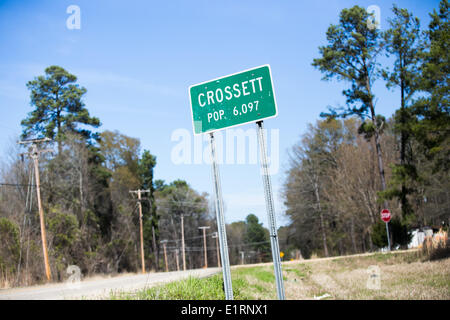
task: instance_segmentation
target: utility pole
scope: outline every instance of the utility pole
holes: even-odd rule
[[[163,244],[164,255],[165,263],[165,269],[167,273],[168,271],[168,265],[167,258],[166,247],[166,243],[169,241],[167,240],[162,240],[159,242]]]
[[[17,142],[20,144],[31,144],[31,148],[30,148],[28,153],[23,153],[29,155],[33,159],[36,183],[37,198],[39,211],[40,223],[41,235],[43,251],[46,276],[49,282],[52,278],[48,255],[46,235],[44,215],[41,199],[40,192],[40,187],[39,164],[39,157],[40,153],[49,152],[54,151],[50,149],[40,150],[38,148],[38,144],[51,141],[48,137],[44,139],[25,140]]]
[[[155,255],[155,259],[156,263],[155,264],[156,270],[158,273],[159,269],[159,248],[158,250],[156,246],[156,242],[155,229],[153,223],[152,224],[152,235],[153,251]]]
[[[141,194],[144,193],[148,193],[151,191],[149,190],[143,190],[140,189],[136,190],[132,190],[128,192],[136,194],[138,195],[139,216],[140,228],[140,241],[141,261],[142,273],[145,273],[145,266],[144,249],[143,228],[143,217],[142,213]]]
[[[176,249],[175,252],[176,259],[177,271],[180,271],[179,260],[179,249]]]
[[[211,227],[207,226],[203,226],[198,228],[203,230],[204,246],[204,254],[205,264],[204,268],[206,268],[208,267],[207,262],[207,255],[206,238],[206,229],[208,229]]]
[[[218,236],[218,232],[214,232],[212,236],[212,238],[215,238],[216,240],[216,251],[218,267],[220,268],[221,267],[220,262],[219,244],[218,242],[219,238]]]
[[[241,263],[243,266],[244,262],[244,256],[245,252],[244,251],[240,251],[241,257]]]
[[[182,250],[183,266],[183,270],[186,271],[186,265],[185,252],[185,248],[184,231],[184,215],[182,212],[181,217],[181,225],[182,243]]]

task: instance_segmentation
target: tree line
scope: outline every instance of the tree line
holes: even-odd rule
[[[319,56],[311,64],[323,74],[323,80],[334,79],[347,86],[342,93],[345,98],[345,106],[330,107],[321,114],[322,119],[309,126],[299,142],[292,147],[283,193],[290,224],[279,232],[282,243],[286,250],[300,248],[303,255],[307,257],[314,253],[325,256],[373,250],[387,246],[386,229],[380,218],[380,210],[387,207],[394,216],[389,224],[393,246],[406,247],[411,237],[411,229],[428,226],[434,228],[447,227],[450,221],[449,172],[449,141],[450,127],[448,74],[449,70],[449,2],[442,0],[438,9],[430,13],[431,21],[425,31],[421,28],[419,19],[406,9],[393,6],[387,30],[381,31],[368,22],[372,17],[365,9],[358,6],[342,10],[339,16],[339,23],[330,25],[326,33],[327,44],[319,47]],[[374,85],[381,81],[398,95],[397,110],[388,119],[376,112],[376,103],[384,98],[375,96]],[[381,63],[383,55],[389,58]]]

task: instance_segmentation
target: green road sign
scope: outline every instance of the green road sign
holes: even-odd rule
[[[265,119],[277,116],[277,109],[270,68],[269,64],[237,73],[190,86],[189,91],[193,124],[194,130],[194,134],[199,134],[215,131]]]

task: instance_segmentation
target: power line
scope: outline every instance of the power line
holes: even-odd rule
[[[0,186],[23,186],[30,187],[28,186],[36,187],[36,185],[34,184],[25,184],[9,183],[0,183]]]
[[[156,202],[156,206],[158,207],[170,209],[174,207],[170,207],[167,205],[177,206],[181,206],[195,208],[207,209],[209,205],[210,204],[205,203],[190,201],[181,201],[166,199],[157,199]]]
[[[231,245],[227,246],[229,247],[246,247],[255,245],[259,244],[270,243],[270,240],[266,240],[266,241],[255,242],[247,243],[241,244],[243,243]],[[191,246],[193,247],[185,247],[186,249],[186,251],[202,251],[203,249],[203,247],[197,247]],[[216,250],[216,248],[214,247],[207,247],[207,250]],[[168,249],[176,249],[178,248],[173,246],[171,247],[165,247]],[[168,242],[167,239],[166,242]]]
[[[197,239],[202,238],[203,238],[203,235],[199,235],[201,236],[197,236],[189,238],[185,238],[185,240]],[[177,239],[173,240],[166,240],[169,242],[178,242],[183,240],[181,239]],[[206,236],[211,236],[215,234],[213,233],[209,233],[211,234],[207,234]]]

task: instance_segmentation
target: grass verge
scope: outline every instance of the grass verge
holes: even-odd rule
[[[408,252],[404,253],[388,253],[313,261],[290,262],[283,264],[283,275],[287,299],[299,300],[306,299],[409,299],[415,300],[426,299],[450,299],[450,258],[441,259],[437,261],[424,261],[418,252]],[[224,299],[222,275],[218,274],[211,277],[202,279],[190,278],[130,293],[112,293],[109,299],[170,300],[220,300]],[[276,299],[275,279],[272,266],[266,265],[254,267],[238,268],[232,270],[233,299],[238,300]],[[379,288],[371,288],[368,284],[370,277],[370,271],[375,265],[378,271]]]

